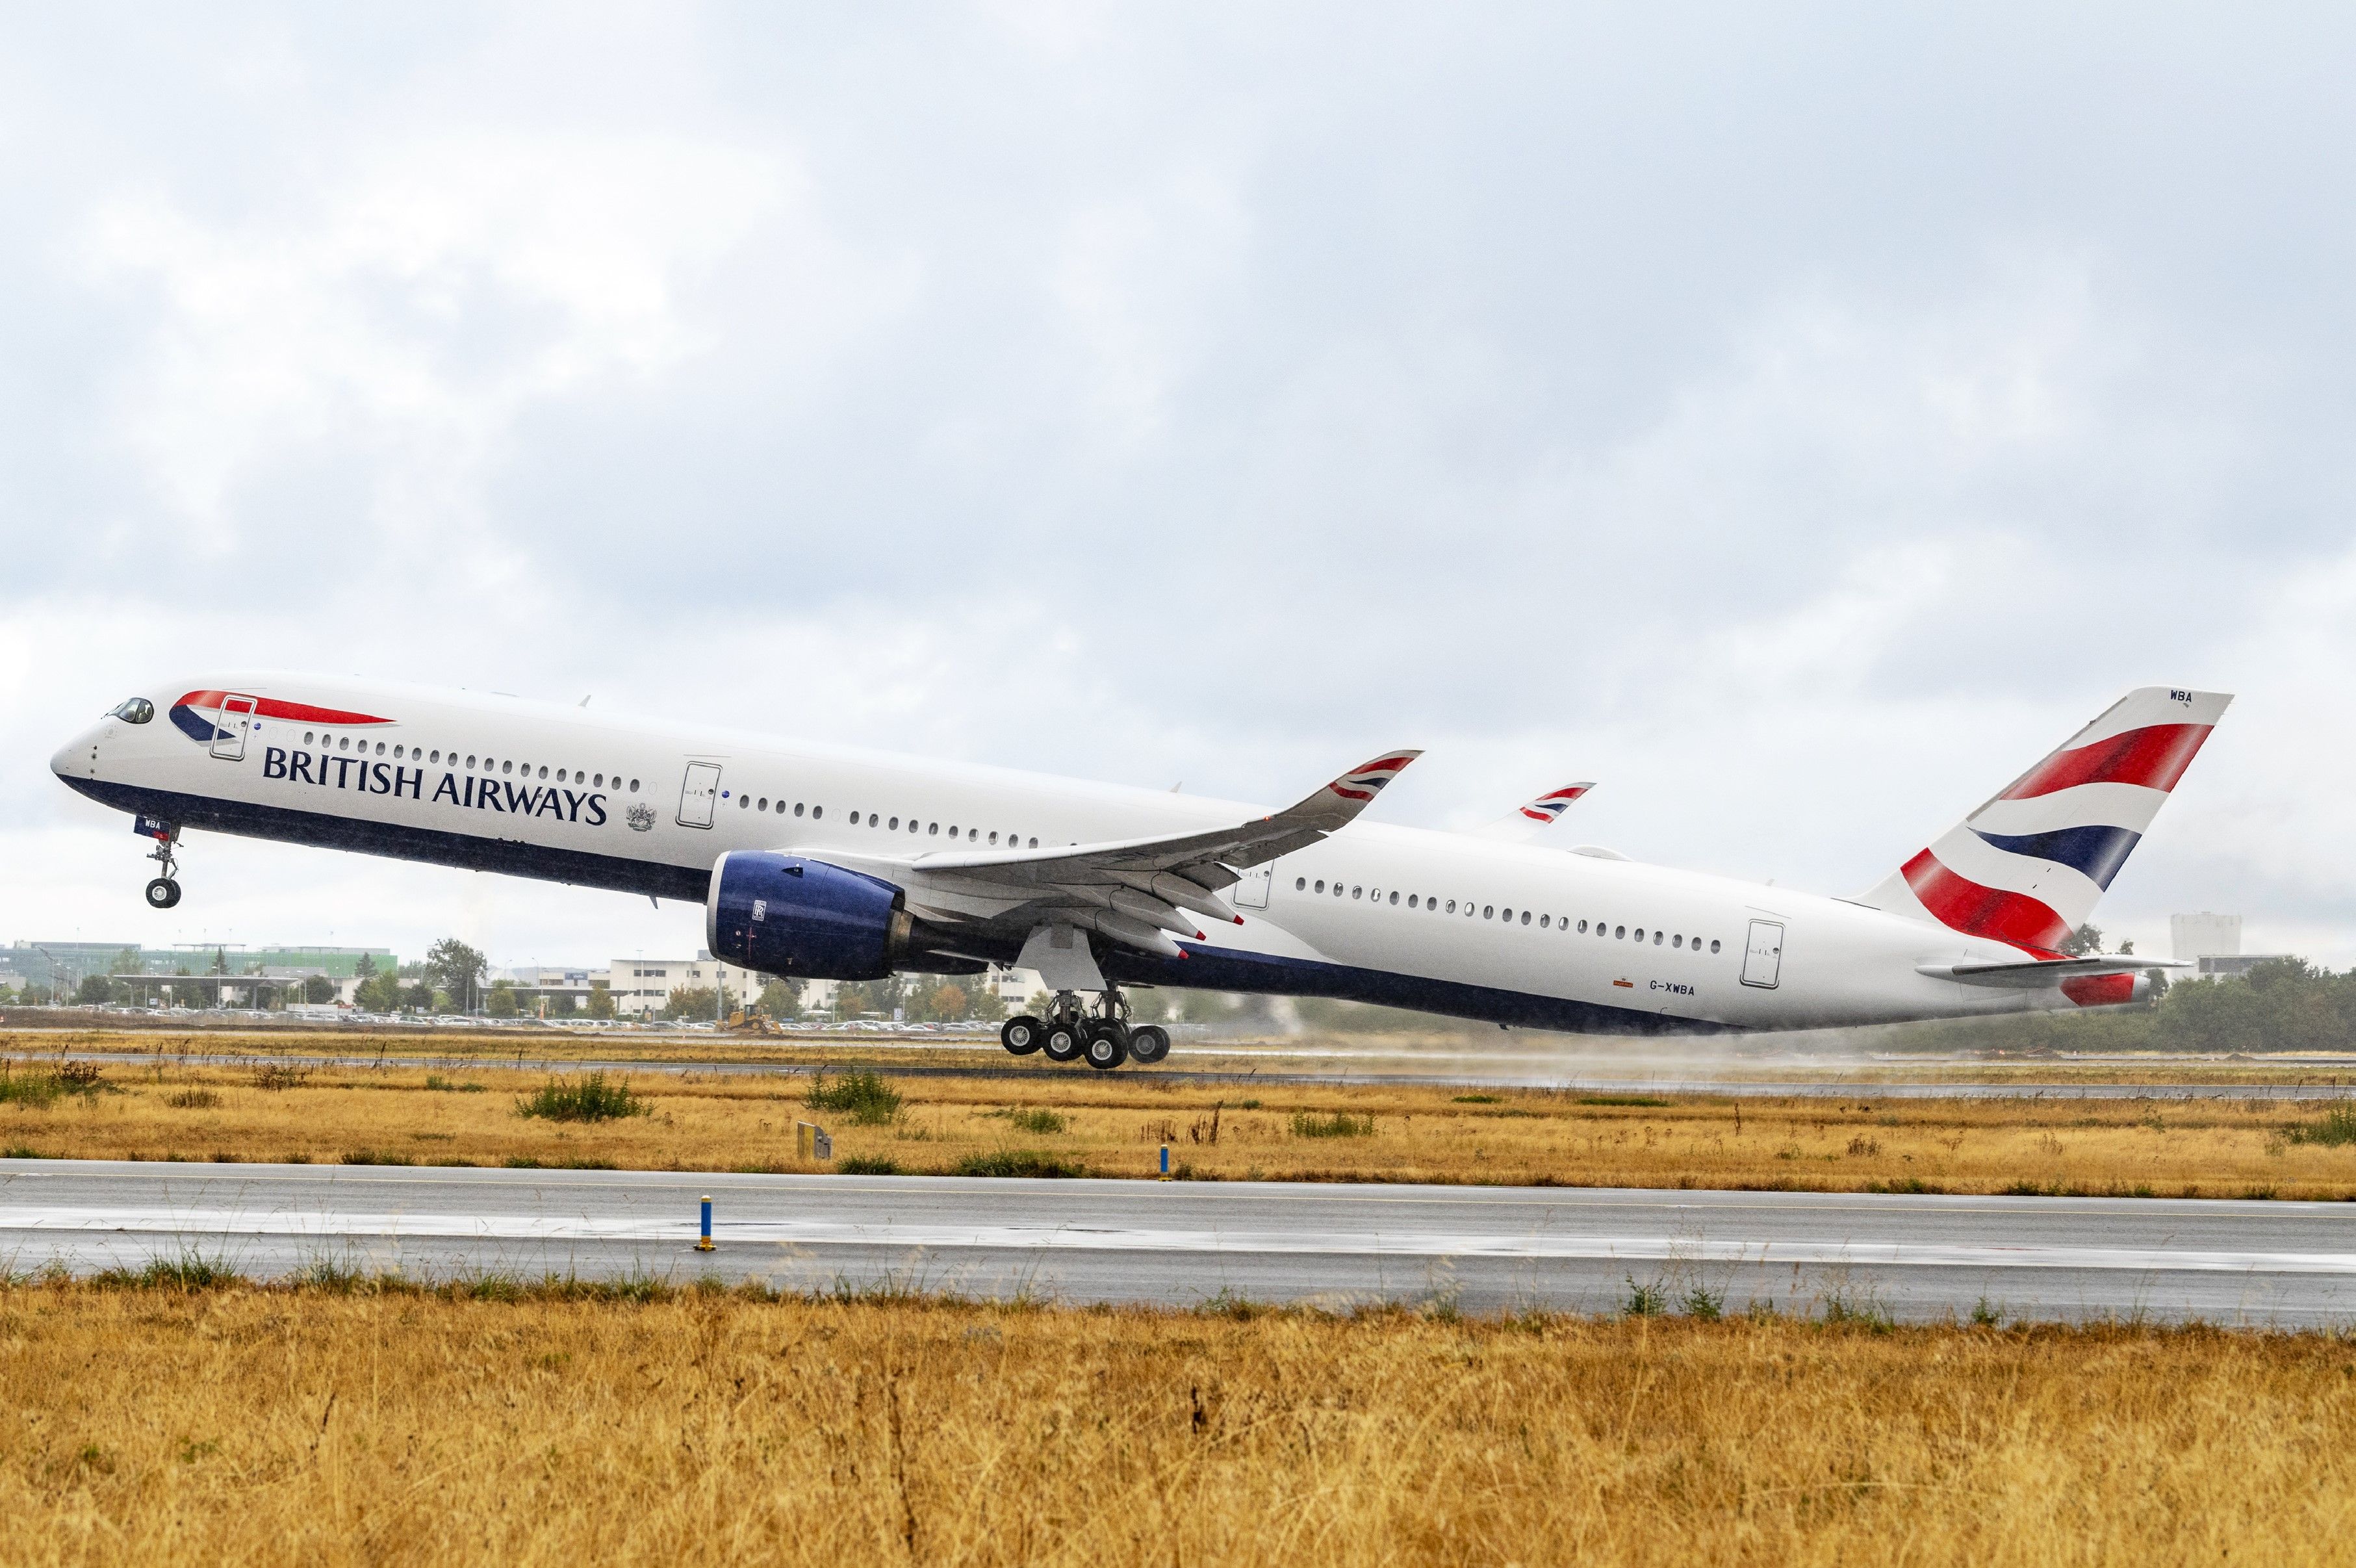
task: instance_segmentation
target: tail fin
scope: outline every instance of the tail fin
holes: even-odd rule
[[[1581,781],[1543,793],[1500,819],[1472,831],[1481,836],[1522,841],[1529,840],[1559,819],[1569,807],[1595,787],[1592,781]]]
[[[2230,694],[2154,687],[2132,691],[2018,779],[1917,854],[1858,901],[2040,953],[2051,953],[2088,916],[2231,703]]]

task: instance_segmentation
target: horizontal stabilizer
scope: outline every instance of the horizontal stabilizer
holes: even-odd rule
[[[2112,975],[2138,975],[2156,969],[2191,968],[2190,962],[2142,958],[2130,954],[2104,954],[2042,961],[1980,961],[1917,965],[1917,973],[1974,985],[2017,989],[2034,989],[2059,984],[2066,980]]]

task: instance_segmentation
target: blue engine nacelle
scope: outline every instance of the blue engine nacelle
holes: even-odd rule
[[[901,889],[879,879],[816,860],[766,852],[731,852],[717,859],[707,896],[707,946],[715,957],[744,968],[784,976],[854,981],[885,978],[906,954],[912,924]]]

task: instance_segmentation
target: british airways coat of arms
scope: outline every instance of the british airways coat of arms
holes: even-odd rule
[[[628,807],[626,812],[626,824],[634,831],[643,832],[650,831],[655,822],[656,813],[651,806],[640,801]]]

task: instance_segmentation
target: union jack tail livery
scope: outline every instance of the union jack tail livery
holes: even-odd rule
[[[1370,800],[1405,768],[1421,754],[1419,750],[1408,749],[1388,754],[1372,760],[1331,782],[1327,788],[1345,800],[1362,804]]]
[[[1546,828],[1557,822],[1571,805],[1594,789],[1594,781],[1580,781],[1547,791],[1522,804],[1505,816],[1471,831],[1482,837],[1523,843],[1536,843]]]
[[[1886,911],[1932,920],[1970,936],[2000,940],[2040,957],[2051,957],[2074,928],[2086,919],[2229,705],[2231,694],[2154,687],[2131,692],[2026,773],[1903,865],[1860,900]]]

